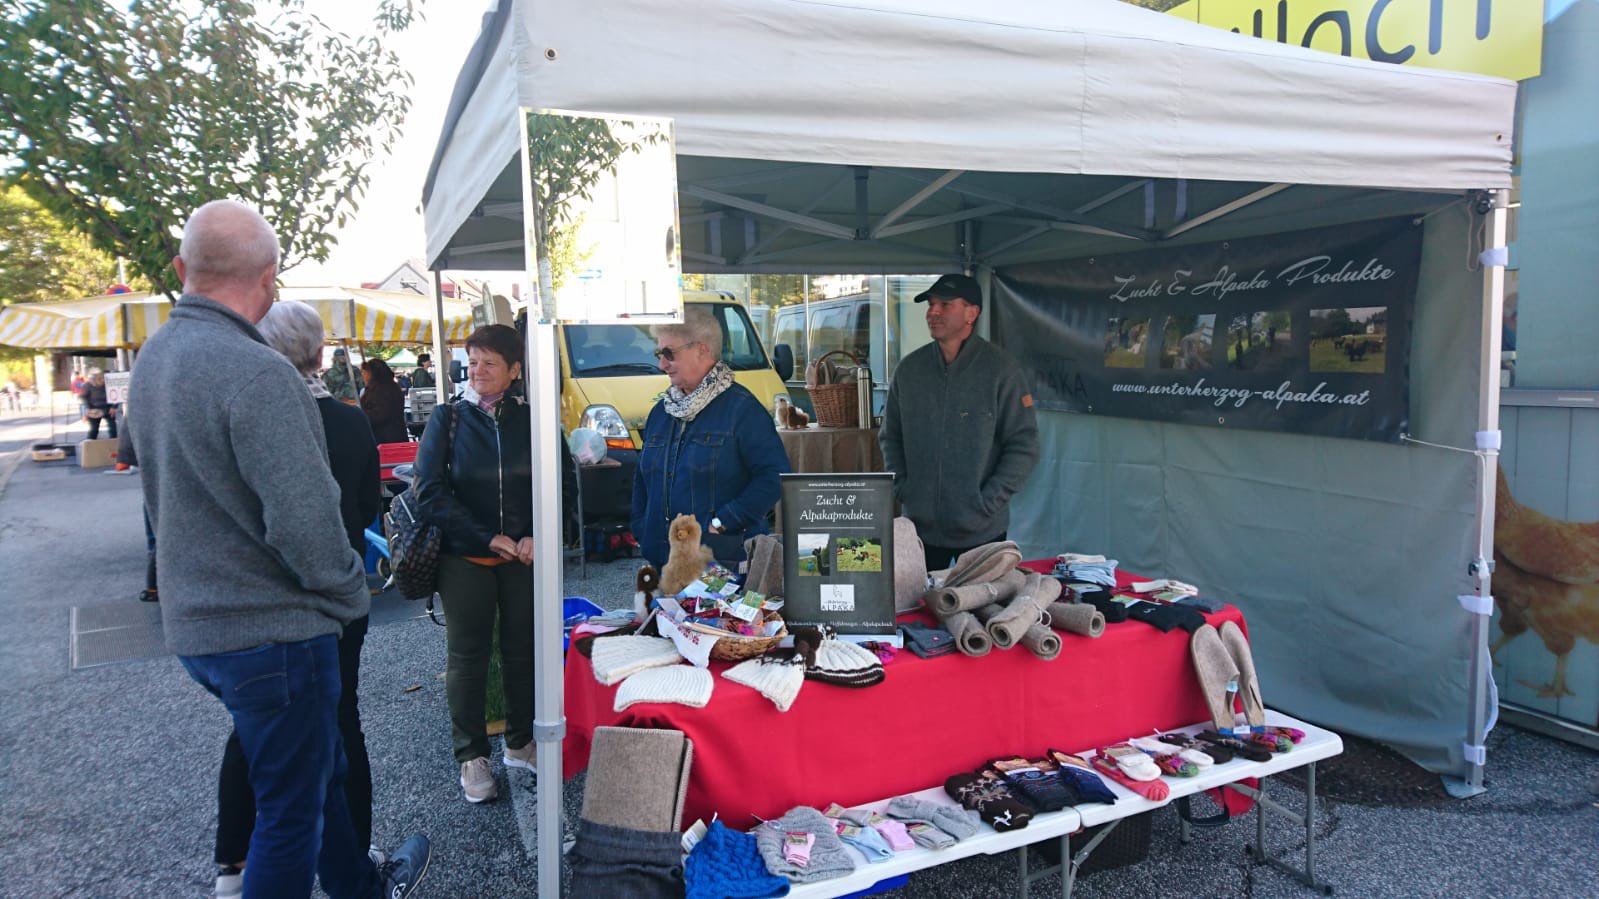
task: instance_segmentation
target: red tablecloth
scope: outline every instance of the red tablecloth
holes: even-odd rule
[[[615,689],[596,682],[589,660],[572,651],[566,663],[564,769],[569,777],[586,769],[595,726],[680,729],[694,742],[694,758],[683,824],[718,813],[730,827],[745,828],[801,804],[821,808],[834,801],[849,806],[940,785],[953,772],[975,769],[991,759],[1012,753],[1040,754],[1050,747],[1074,751],[1210,719],[1187,654],[1189,635],[1179,629],[1166,634],[1137,620],[1109,625],[1099,640],[1062,633],[1063,651],[1054,662],[1044,662],[1022,647],[973,659],[956,653],[925,661],[906,650],[888,664],[885,682],[862,690],[806,681],[789,712],[781,713],[759,692],[719,677],[727,664],[712,663],[715,685],[710,703],[701,710],[674,704],[635,704],[619,714],[613,711]],[[1230,606],[1207,617],[1214,626],[1228,620],[1244,623],[1239,609]]]

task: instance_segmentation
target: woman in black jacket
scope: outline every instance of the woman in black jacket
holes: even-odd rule
[[[466,800],[476,803],[493,800],[499,793],[487,759],[491,751],[485,724],[486,689],[495,622],[498,618],[505,711],[504,765],[533,769],[533,615],[530,565],[533,558],[531,491],[530,413],[515,384],[522,376],[523,343],[516,330],[503,324],[479,328],[467,339],[469,385],[458,400],[437,406],[424,433],[415,468],[419,515],[442,530],[437,588],[446,610],[447,646],[446,689],[452,724],[453,747]],[[569,502],[576,490],[575,470],[563,440],[561,449],[563,496]]]
[[[360,397],[360,406],[367,417],[377,443],[407,442],[410,438],[405,425],[404,410],[404,395],[396,381],[393,371],[387,363],[379,359],[368,359],[362,366],[365,388]]]

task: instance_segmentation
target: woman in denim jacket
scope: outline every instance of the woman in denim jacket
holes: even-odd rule
[[[662,325],[651,328],[658,345],[655,354],[672,385],[650,413],[643,433],[644,446],[634,475],[632,529],[646,559],[658,568],[664,565],[669,551],[667,536],[669,522],[679,514],[692,514],[702,526],[704,542],[725,565],[744,560],[743,540],[770,531],[766,518],[780,497],[779,475],[791,469],[770,413],[747,389],[736,383],[729,367],[721,361],[722,332],[711,313],[689,306],[682,325]]]

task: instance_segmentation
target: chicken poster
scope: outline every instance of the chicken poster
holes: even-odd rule
[[[1410,327],[1420,266],[1422,228],[1407,217],[1205,244],[1193,244],[997,270],[994,283],[994,338],[1023,364],[1040,408],[1194,424],[1398,442],[1408,423]]]
[[[1599,729],[1599,522],[1571,522],[1547,515],[1518,500],[1501,468],[1496,490],[1493,592],[1496,602],[1496,629],[1490,651],[1502,699]]]

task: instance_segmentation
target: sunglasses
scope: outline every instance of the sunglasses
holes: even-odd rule
[[[670,362],[674,361],[675,354],[686,348],[699,343],[699,341],[691,341],[674,347],[670,346],[658,348],[652,352],[656,358]]]

